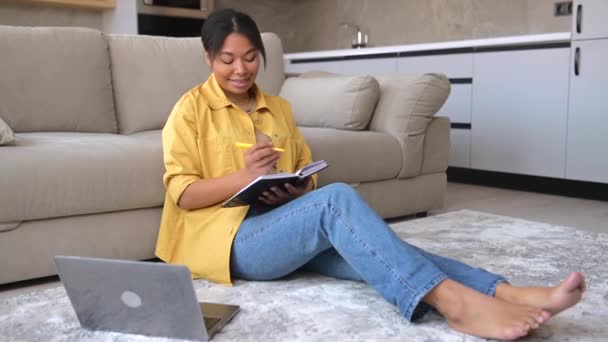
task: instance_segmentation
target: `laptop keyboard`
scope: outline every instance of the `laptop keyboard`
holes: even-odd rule
[[[204,321],[206,328],[208,331],[212,329],[216,324],[220,322],[221,319],[213,317],[204,317]]]

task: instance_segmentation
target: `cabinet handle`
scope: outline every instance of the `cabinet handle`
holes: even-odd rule
[[[576,30],[579,35],[581,33],[582,21],[582,4],[579,4],[577,7],[576,20]]]
[[[580,73],[579,67],[580,65],[580,47],[576,47],[575,51],[574,62],[574,72],[577,77]]]

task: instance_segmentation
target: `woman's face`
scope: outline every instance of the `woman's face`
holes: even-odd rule
[[[210,55],[206,53],[205,56],[217,81],[228,97],[237,97],[245,95],[254,83],[260,66],[260,55],[259,50],[254,47],[247,37],[238,33],[231,33],[226,38],[222,47],[212,61]]]

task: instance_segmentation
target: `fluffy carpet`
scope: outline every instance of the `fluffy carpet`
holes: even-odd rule
[[[391,225],[401,237],[413,244],[439,254],[455,258],[507,276],[511,283],[518,285],[540,284],[545,285],[556,284],[572,270],[579,270],[585,273],[589,288],[582,302],[576,307],[559,315],[524,341],[605,341],[608,337],[608,256],[608,235],[585,232],[569,228],[464,210]],[[237,281],[234,287],[230,288],[203,281],[194,281],[199,300],[239,304],[243,310],[214,339],[214,341],[341,341],[479,341],[483,340],[452,331],[438,314],[431,313],[418,323],[411,324],[401,317],[396,308],[386,302],[364,283],[337,280],[313,274],[301,273],[279,281],[255,282]],[[23,295],[0,301],[0,340],[19,341],[132,341],[149,340],[142,336],[88,331],[81,329],[63,288],[59,288]]]

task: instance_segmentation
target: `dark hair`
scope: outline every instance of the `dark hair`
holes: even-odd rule
[[[223,9],[212,12],[204,22],[202,29],[201,37],[204,49],[207,51],[212,59],[219,53],[227,36],[232,33],[239,33],[247,37],[253,46],[260,51],[264,59],[264,68],[266,65],[266,55],[260,32],[254,20],[246,14],[232,9]]]

